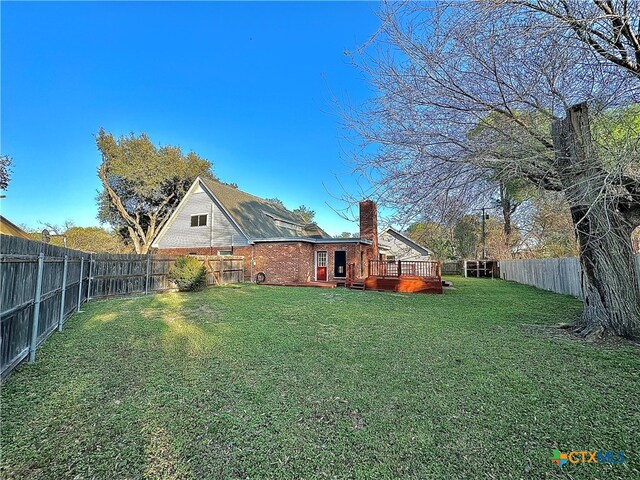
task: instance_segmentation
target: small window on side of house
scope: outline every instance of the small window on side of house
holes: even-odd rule
[[[219,250],[218,253],[219,256],[228,256],[232,255],[232,251],[230,250]]]
[[[199,215],[191,215],[191,227],[207,226],[207,214],[201,214]]]
[[[387,261],[392,262],[396,260],[396,259],[395,255],[387,255],[386,258]]]

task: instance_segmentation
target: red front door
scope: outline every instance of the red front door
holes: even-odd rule
[[[316,281],[327,281],[327,251],[319,251],[316,255]]]

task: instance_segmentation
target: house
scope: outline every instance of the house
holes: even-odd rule
[[[280,205],[255,196],[214,180],[199,177],[194,182],[156,238],[152,245],[159,253],[177,255],[239,255],[244,257],[245,280],[253,281],[258,273],[264,273],[267,283],[290,284],[313,282],[345,282],[348,264],[355,264],[355,274],[361,278],[367,275],[368,260],[378,259],[377,222],[377,208],[375,202],[368,200],[360,203],[360,238],[333,238],[315,224],[307,224],[298,216]]]
[[[4,217],[0,215],[0,233],[4,235],[8,235],[22,238],[31,240],[32,239],[26,232],[16,225]]]
[[[395,229],[390,227],[383,231],[379,236],[379,249],[380,255],[384,257],[387,261],[396,261],[400,260],[413,261],[430,261],[433,254],[433,252],[417,243],[405,235]]]

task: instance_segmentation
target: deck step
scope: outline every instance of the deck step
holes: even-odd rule
[[[364,282],[351,282],[349,288],[359,290],[363,290],[365,289],[365,285]]]

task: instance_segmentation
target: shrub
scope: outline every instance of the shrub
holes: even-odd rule
[[[168,275],[171,280],[175,283],[180,291],[193,291],[203,289],[206,285],[206,270],[196,258],[189,256],[177,257],[175,264],[170,269]]]

